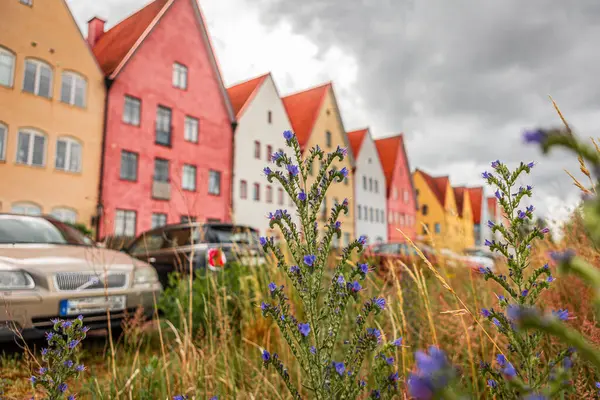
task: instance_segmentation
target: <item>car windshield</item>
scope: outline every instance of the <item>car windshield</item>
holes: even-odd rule
[[[93,241],[80,233],[80,232],[68,225],[59,221],[40,217],[13,215],[0,215],[0,244],[55,244],[85,246],[89,246],[93,245]]]
[[[259,244],[259,238],[257,232],[248,228],[223,225],[225,226],[210,226],[209,230],[211,238],[215,238],[217,243],[226,243],[249,244]]]

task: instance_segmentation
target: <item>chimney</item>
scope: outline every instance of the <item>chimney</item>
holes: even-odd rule
[[[87,40],[92,49],[104,33],[104,26],[106,21],[101,19],[97,17],[94,17],[88,21],[88,33]]]

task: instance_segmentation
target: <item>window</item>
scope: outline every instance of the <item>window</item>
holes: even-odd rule
[[[404,226],[405,222],[405,218],[404,214],[401,213],[400,216],[400,226]]]
[[[373,182],[372,178],[369,178],[369,191],[372,192],[373,190]]]
[[[266,188],[266,199],[267,203],[272,203],[273,201],[273,197],[272,186],[268,185]]]
[[[407,204],[408,204],[409,200],[409,191],[405,189],[404,190],[404,194],[403,192],[404,198],[404,203]]]
[[[161,213],[153,213],[151,218],[151,227],[152,229],[164,226],[167,224],[167,214]]]
[[[0,161],[4,161],[5,159],[6,150],[7,134],[7,126],[1,123],[0,124]]]
[[[398,200],[398,191],[396,187],[394,187],[393,190],[393,200]]]
[[[260,143],[259,141],[255,141],[254,144],[254,156],[256,159],[260,159]]]
[[[267,116],[268,123],[271,124],[272,122],[272,112],[270,111],[268,111]]]
[[[15,59],[15,55],[11,52],[5,49],[0,47],[0,85],[9,87],[13,86]]]
[[[278,203],[279,205],[283,205],[284,201],[284,193],[282,188],[279,188],[278,191]]]
[[[168,160],[156,158],[154,165],[154,174],[153,178],[155,182],[169,182],[169,162]]]
[[[423,215],[427,215],[428,213],[428,205],[425,205],[425,203],[422,207],[422,213]]]
[[[393,224],[394,220],[393,221],[393,216],[392,214],[394,213],[389,213],[388,216],[388,222],[389,224]]]
[[[182,189],[192,191],[196,191],[197,173],[197,167],[190,165],[183,165],[182,184]]]
[[[361,207],[362,208],[360,205],[358,205],[357,210],[358,210],[358,214],[357,218],[359,221],[362,217]]]
[[[131,237],[135,236],[136,228],[136,212],[134,211],[117,209],[115,216],[115,229],[114,234],[117,236],[127,236]]]
[[[326,146],[329,148],[333,147],[332,146],[332,141],[331,132],[327,131],[326,132],[325,134],[326,138]]]
[[[81,161],[82,157],[81,144],[75,140],[70,138],[59,138],[57,141],[56,151],[55,166],[56,169],[70,172],[81,172]]]
[[[337,234],[334,234],[332,240],[332,247],[337,249],[338,247],[339,249],[339,242],[340,242],[338,237]]]
[[[80,74],[66,71],[62,73],[61,100],[62,102],[81,107],[85,107],[87,84],[86,80]]]
[[[156,143],[162,145],[171,146],[171,109],[163,106],[158,106],[156,120]]]
[[[52,210],[50,214],[51,216],[60,221],[73,224],[77,222],[77,213],[75,210],[68,208],[60,208],[60,207]]]
[[[363,188],[366,192],[367,188],[367,177],[365,176],[363,176]]]
[[[245,180],[241,180],[243,181],[240,181],[240,198],[243,199],[247,199],[247,183]]]
[[[374,180],[374,189],[375,193],[376,193],[380,192],[378,190],[378,181],[376,180]]]
[[[349,181],[348,177],[345,177],[344,180],[344,185],[347,186],[349,185]]]
[[[17,155],[16,159],[17,163],[35,166],[45,166],[46,138],[42,133],[31,130],[20,130],[18,137]]]
[[[260,184],[258,183],[254,183],[253,188],[253,200],[256,201],[260,201]]]
[[[33,6],[33,0],[20,0],[20,3],[28,6]]]
[[[184,140],[189,142],[196,143],[198,142],[199,121],[195,118],[188,116],[185,117]]]
[[[25,68],[23,86],[23,91],[35,94],[42,97],[51,98],[52,96],[52,68],[47,64],[41,61],[30,59],[25,60]]]
[[[344,232],[344,246],[348,246],[350,242],[350,234],[346,232],[345,234]]]
[[[173,86],[177,88],[183,89],[187,89],[187,79],[188,71],[187,67],[183,65],[178,63],[173,63]]]
[[[373,209],[372,206],[369,210],[370,220],[370,222],[373,222],[374,218],[372,217],[374,217],[373,213]]]
[[[375,216],[374,220],[377,224],[379,221],[379,211],[378,209],[374,209]]]
[[[196,217],[186,216],[181,216],[181,220],[180,218],[181,223],[189,223],[196,222]],[[209,220],[208,222],[210,222]]]
[[[27,215],[38,216],[42,214],[41,207],[33,203],[25,202],[20,203],[14,203],[11,208],[11,213]]]
[[[123,117],[123,122],[132,125],[139,126],[140,122],[141,100],[130,96],[125,96],[124,108]]]
[[[434,227],[435,231],[436,234],[440,234],[441,232],[441,227],[440,223],[435,223]]]
[[[221,172],[212,170],[209,170],[209,185],[208,190],[209,194],[216,195],[220,195],[221,191]]]
[[[120,178],[126,180],[133,181],[137,181],[138,159],[138,155],[135,153],[122,150],[121,155]]]
[[[271,160],[272,154],[272,146],[270,145],[269,144],[266,148],[266,152],[267,152],[266,156],[266,160],[269,161]]]

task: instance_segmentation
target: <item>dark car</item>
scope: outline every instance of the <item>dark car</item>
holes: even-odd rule
[[[408,265],[421,261],[419,256],[414,248],[406,243],[378,243],[368,248],[364,255],[373,263],[380,267],[383,271],[386,271],[389,265],[393,265],[396,261],[400,261]],[[420,245],[419,248],[423,254],[431,263],[435,265],[435,252],[429,247],[424,245]]]
[[[233,262],[245,265],[261,265],[265,263],[264,253],[259,243],[258,233],[254,228],[224,223],[202,223],[188,222],[179,224],[168,225],[145,232],[135,239],[124,251],[135,257],[148,262],[156,269],[160,281],[165,287],[168,283],[168,276],[173,272],[185,273],[190,271],[191,266],[195,272],[202,271],[221,271]]]

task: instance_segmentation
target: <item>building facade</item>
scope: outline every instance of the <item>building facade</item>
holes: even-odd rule
[[[327,84],[284,97],[283,99],[285,107],[305,157],[308,155],[310,149],[317,145],[326,152],[335,151],[338,146],[348,149],[348,156],[340,163],[337,159],[332,165],[339,170],[346,167],[349,172],[347,178],[341,183],[333,183],[330,187],[322,204],[318,221],[321,232],[325,232],[324,223],[330,215],[330,211],[333,205],[346,199],[350,200],[349,214],[340,216],[342,235],[341,243],[334,237],[333,247],[345,246],[356,238],[354,223],[354,209],[352,203],[354,179],[352,172],[354,165],[354,160],[346,132],[344,128],[334,92],[332,82]],[[311,186],[317,174],[318,167],[315,162],[311,176],[307,184]]]
[[[487,202],[484,193],[484,188],[482,187],[467,188],[472,207],[473,215],[474,243],[475,246],[482,246],[484,243],[486,238],[489,238],[490,232],[486,222],[489,220]]]
[[[381,164],[376,146],[369,129],[362,129],[347,133],[355,161],[354,176],[354,191],[353,202],[356,221],[355,225],[356,235],[366,237],[369,244],[387,241],[388,232],[387,217],[387,191],[385,175]]]
[[[88,40],[106,76],[108,90],[104,153],[99,206],[103,211],[100,227],[100,235],[132,236],[154,227],[191,220],[204,221],[231,221],[231,182],[234,114],[226,92],[197,0],[156,0],[107,31],[104,31],[104,21],[94,17],[89,24]]]
[[[416,219],[417,209],[417,200],[413,178],[410,172],[410,166],[404,142],[404,138],[402,134],[391,137],[377,140],[375,142],[386,180],[387,211],[388,231],[387,238],[388,242],[406,242],[405,235],[414,241],[417,235]]]
[[[5,0],[0,3],[0,127],[0,211],[28,214],[49,214],[61,220],[91,226],[96,216],[102,142],[105,94],[103,74],[64,1],[60,0],[31,1],[23,0]]]
[[[278,209],[287,209],[297,223],[297,216],[295,204],[279,183],[275,179],[272,183],[268,182],[263,171],[265,167],[271,165],[271,155],[275,152],[283,150],[290,154],[290,148],[286,149],[286,143],[282,132],[293,129],[271,74],[267,74],[230,87],[228,91],[238,124],[235,134],[233,189],[233,207],[234,213],[233,222],[258,229],[262,235],[275,236],[279,233],[270,229],[267,214]]]
[[[458,244],[460,250],[463,250],[467,248],[473,248],[475,245],[475,237],[474,220],[471,199],[469,193],[469,189],[465,187],[454,187],[454,193],[461,225],[461,234],[462,242]]]

